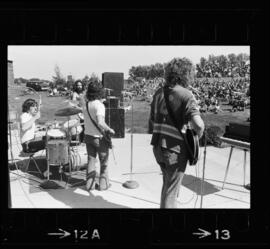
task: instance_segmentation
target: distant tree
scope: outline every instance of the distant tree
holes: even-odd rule
[[[101,83],[101,81],[97,74],[93,72],[90,77],[89,79],[90,83],[92,81],[93,82],[97,82]]]
[[[219,66],[219,73],[220,73],[222,77],[226,77],[227,76],[226,73],[227,75],[227,70],[229,62],[226,56],[222,55],[221,55],[217,57],[217,61]]]
[[[236,67],[237,65],[237,56],[233,53],[228,55],[229,65],[231,69],[232,67],[232,69]]]
[[[67,80],[67,87],[68,89],[72,89],[74,85],[75,81],[72,76]]]
[[[249,59],[249,56],[247,54],[241,53],[238,55],[237,56],[237,60],[238,72],[241,77],[244,77],[245,76],[247,72],[246,63]]]
[[[21,77],[17,78],[15,78],[14,81],[15,84],[26,84],[28,81],[28,79],[25,79]]]
[[[157,63],[153,66],[155,66],[155,72],[156,70],[155,77],[155,78],[160,77],[164,77],[164,68],[163,64],[159,63]]]
[[[196,76],[200,78],[201,77],[205,77],[205,72],[207,64],[207,59],[203,57],[200,58],[200,63],[198,64],[196,64],[196,69],[197,73]]]
[[[38,78],[33,78],[29,79],[29,81],[40,81],[40,79]]]
[[[145,70],[144,66],[141,66],[141,65],[137,67],[136,70],[136,77],[145,77],[146,75],[145,74]]]
[[[151,79],[155,77],[155,69],[154,65],[149,65],[151,66],[144,66],[145,78],[147,79]]]
[[[203,70],[204,69],[207,63],[207,59],[203,57],[201,57],[200,62],[200,66]]]
[[[137,67],[133,66],[129,69],[129,76],[131,79],[135,79],[136,76],[135,71],[136,73],[136,68]]]
[[[60,69],[58,65],[55,65],[55,70],[54,68],[55,74],[55,76],[52,76],[52,82],[53,86],[60,87],[66,87],[66,83],[67,83],[65,79],[62,75]]]
[[[82,79],[82,84],[83,82],[84,86],[88,86],[90,79],[88,75],[85,75]]]
[[[204,72],[202,68],[201,69],[200,64],[196,64],[196,77],[200,78],[204,76]]]

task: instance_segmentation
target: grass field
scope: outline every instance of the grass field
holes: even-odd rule
[[[222,105],[223,112],[219,112],[218,114],[210,113],[202,113],[202,119],[204,120],[206,127],[214,126],[218,126],[225,132],[225,126],[232,122],[245,122],[250,115],[250,109],[247,109],[243,112],[231,112],[228,110],[232,107],[227,105]],[[148,125],[148,121],[150,110],[150,104],[146,102],[142,101],[134,101],[133,124],[133,129],[134,133],[147,133]],[[126,112],[125,119],[126,124],[126,128],[131,128],[131,111]]]
[[[207,127],[212,126],[216,126],[220,127],[225,132],[225,126],[232,122],[241,122],[246,121],[250,115],[250,111],[251,110],[247,109],[243,112],[233,112],[235,113],[229,112],[230,106],[226,105],[221,106],[221,108],[224,111],[217,114],[211,113],[202,114],[202,117]],[[57,110],[63,108],[67,107],[68,103],[67,101],[67,97],[48,97],[46,92],[38,92],[41,94],[42,104],[41,113],[41,117],[38,121],[39,125],[44,125],[48,121],[54,121],[55,119],[60,122],[67,121],[67,117],[58,117],[54,115]],[[147,133],[148,127],[148,121],[150,110],[150,103],[145,101],[133,100],[133,133]],[[21,106],[24,101],[28,98],[33,98],[38,100],[38,96],[35,94],[21,95],[22,88],[18,87],[12,87],[14,88],[9,88],[8,93],[9,110],[16,110],[20,116],[21,112]],[[125,125],[126,131],[130,131],[131,127],[132,114],[131,109],[125,113]],[[123,103],[126,105],[129,103]]]

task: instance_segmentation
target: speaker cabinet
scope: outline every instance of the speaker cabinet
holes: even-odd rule
[[[115,131],[115,136],[114,134],[113,138],[124,138],[125,136],[125,110],[122,108],[106,108],[106,112],[105,119],[106,123]]]
[[[108,96],[107,98],[107,102],[108,108],[120,108],[120,98],[118,97],[112,96]]]
[[[107,92],[107,95],[115,96],[120,98],[120,101],[123,101],[123,95],[122,93],[124,85],[124,75],[123,73],[111,72],[106,72],[102,74],[102,83],[104,88],[112,89],[111,91],[109,90],[105,91]]]

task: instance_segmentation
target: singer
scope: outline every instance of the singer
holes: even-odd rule
[[[23,151],[27,153],[32,152],[37,152],[37,151],[45,149],[46,141],[46,137],[45,136],[41,138],[35,138],[35,127],[36,127],[35,123],[40,117],[40,108],[37,102],[33,99],[29,99],[25,100],[22,106],[22,113],[20,117],[20,126],[21,142],[23,149]]]

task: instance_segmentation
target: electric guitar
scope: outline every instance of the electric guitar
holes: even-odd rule
[[[182,132],[183,137],[185,141],[188,152],[188,157],[189,165],[196,165],[197,161],[198,161],[199,151],[199,138],[195,131],[189,127],[188,127],[185,132],[185,133]]]

